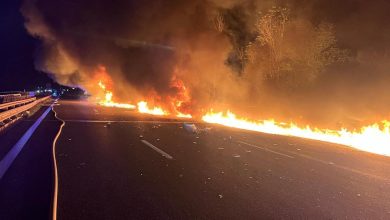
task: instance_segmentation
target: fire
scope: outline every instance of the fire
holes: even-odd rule
[[[192,118],[192,115],[188,114],[184,114],[179,112],[176,116],[176,117],[183,118]]]
[[[171,89],[172,89],[176,91],[174,96],[170,96],[171,103],[173,107],[173,111],[176,112],[176,117],[183,118],[192,118],[192,115],[188,113],[184,113],[184,112],[188,112],[188,108],[190,104],[191,100],[191,97],[189,91],[186,86],[185,86],[183,81],[174,76],[171,81],[171,86],[170,84]],[[179,70],[174,70],[177,71]]]
[[[152,109],[148,107],[148,103],[144,101],[141,101],[137,103],[139,113],[143,113],[155,115],[168,115],[168,113],[161,108],[160,107],[156,107],[152,108]]]
[[[175,95],[168,97],[168,101],[170,104],[169,110],[163,109],[162,107],[154,106],[152,109],[147,102],[143,100],[139,101],[136,106],[132,104],[113,102],[113,93],[108,88],[106,84],[101,80],[97,83],[99,87],[104,93],[104,97],[98,103],[101,105],[108,107],[113,107],[131,109],[137,109],[139,113],[148,114],[163,116],[174,115],[180,118],[192,118],[192,114],[184,113],[187,107],[188,110],[190,97],[189,93],[183,82],[175,77],[173,77],[171,84],[171,88],[176,91]],[[96,74],[97,76],[103,78],[105,82],[109,80],[106,68],[103,66],[98,66]]]
[[[230,127],[272,134],[291,136],[323,141],[333,143],[345,145],[361,150],[383,155],[390,156],[390,121],[382,121],[382,122],[363,127],[357,130],[348,130],[344,128],[338,130],[334,130],[311,128],[309,126],[301,127],[293,123],[278,123],[273,120],[253,121],[243,118],[239,118],[233,113],[229,111],[225,114],[221,112],[216,113],[211,111],[202,117],[205,122],[219,124]]]
[[[131,109],[136,109],[141,113],[156,115],[168,115],[168,113],[161,108],[159,107],[150,108],[148,107],[148,103],[145,101],[141,101],[137,103],[137,106],[131,104],[114,102],[112,99],[113,97],[113,93],[107,89],[106,85],[101,81],[100,82],[99,80],[98,85],[104,92],[104,99],[99,102],[100,105],[108,107],[113,107]]]
[[[134,109],[137,107],[131,104],[121,103],[117,103],[112,100],[113,96],[113,94],[111,91],[107,90],[106,85],[101,81],[99,81],[98,86],[104,91],[105,95],[104,100],[102,100],[98,103],[101,105],[108,107],[113,107],[130,109]]]
[[[210,123],[220,124],[225,126],[266,133],[279,135],[299,137],[309,139],[317,140],[349,146],[364,151],[390,156],[390,121],[384,121],[354,130],[349,130],[345,128],[338,130],[334,130],[314,128],[307,126],[303,127],[293,123],[282,123],[271,120],[256,121],[238,117],[233,113],[229,111],[225,113],[221,112],[215,112],[211,110],[202,117],[203,121]],[[164,116],[174,116],[182,118],[192,118],[192,115],[187,113],[190,109],[191,103],[191,97],[188,90],[182,81],[174,77],[172,80],[171,88],[176,92],[165,100],[167,109],[158,106],[150,107],[147,101],[142,100],[137,102],[137,105],[113,102],[113,94],[102,81],[98,81],[98,85],[104,93],[104,98],[100,100],[99,104],[109,107],[114,107],[132,109],[136,109],[140,113]],[[105,73],[105,68],[100,68],[101,72]]]

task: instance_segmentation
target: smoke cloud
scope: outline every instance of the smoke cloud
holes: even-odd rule
[[[253,118],[274,118],[294,121],[321,126],[352,126],[389,118],[390,96],[388,86],[390,82],[389,64],[390,32],[390,4],[385,0],[349,0],[340,2],[336,0],[174,0],[148,0],[144,1],[128,0],[98,0],[72,1],[26,0],[21,9],[26,21],[25,26],[29,33],[42,41],[37,49],[36,68],[49,74],[60,84],[83,87],[94,95],[98,90],[97,83],[100,78],[108,78],[115,95],[124,102],[142,98],[163,104],[171,97],[179,95],[178,89],[172,85],[173,80],[180,79],[190,91],[191,98],[186,101],[187,111],[195,115],[205,109],[213,108],[219,110],[230,109]],[[107,75],[98,69],[104,65]]]

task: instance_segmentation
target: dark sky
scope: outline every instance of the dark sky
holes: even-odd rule
[[[2,0],[0,3],[0,91],[26,90],[33,89],[37,86],[43,86],[52,81],[46,74],[36,71],[34,67],[34,52],[38,41],[30,36],[26,31],[24,27],[23,20],[20,10],[21,0]]]

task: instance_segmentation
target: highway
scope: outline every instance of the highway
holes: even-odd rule
[[[192,134],[183,127],[185,120],[171,119],[139,114],[131,110],[109,108],[91,104],[84,101],[68,101],[62,100],[49,112],[0,181],[0,219],[52,219],[53,214],[58,219],[390,219],[390,158],[355,150],[348,147],[316,141],[246,131],[203,123],[195,123],[201,132]],[[0,135],[0,157],[4,158],[18,140],[49,106],[45,106],[32,117],[22,120]],[[55,150],[52,144],[56,139]]]

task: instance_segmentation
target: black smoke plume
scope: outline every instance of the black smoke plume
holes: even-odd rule
[[[389,50],[390,46],[390,3],[385,0],[366,1],[362,0],[266,0],[262,1],[250,0],[94,0],[75,1],[65,0],[26,0],[21,10],[25,17],[27,31],[41,40],[41,46],[37,49],[36,68],[51,74],[60,84],[81,86],[92,93],[96,91],[96,69],[100,66],[105,66],[113,83],[114,94],[125,101],[153,95],[164,101],[164,97],[171,96],[177,91],[171,87],[172,80],[179,77],[190,90],[192,113],[207,108],[230,109],[257,118],[275,118],[325,126],[354,125],[389,118],[390,94],[388,86],[390,82]]]

